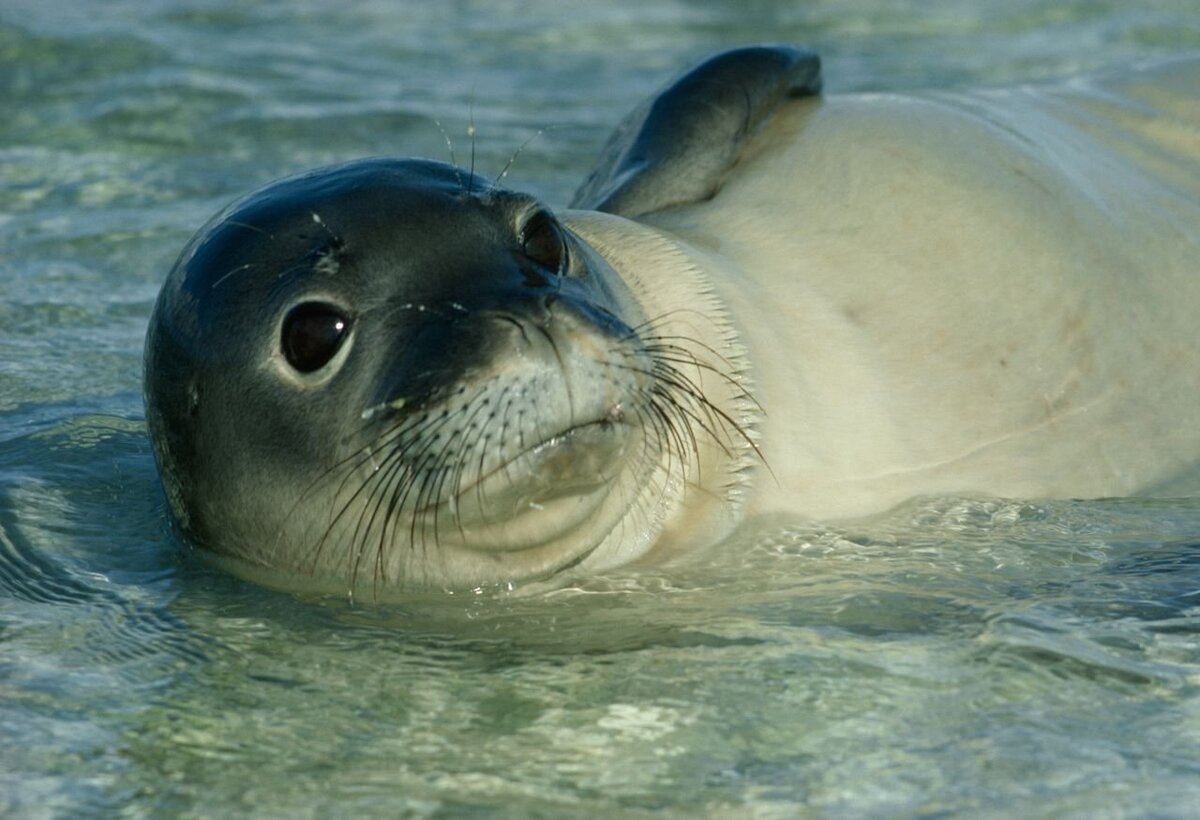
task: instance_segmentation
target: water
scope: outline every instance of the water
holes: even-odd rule
[[[448,158],[438,119],[468,162],[467,120],[474,117],[476,166],[495,173],[529,137],[509,182],[560,204],[582,177],[607,130],[630,105],[687,60],[734,42],[800,40],[824,54],[831,91],[1039,79],[1200,49],[1200,8],[1194,2],[1062,3],[720,2],[281,3],[0,1],[0,815],[387,816],[832,815],[1193,815],[1200,804],[1200,500],[1051,502],[925,498],[851,528],[784,519],[752,523],[719,549],[663,573],[614,575],[573,590],[528,599],[493,595],[423,596],[389,609],[271,593],[215,572],[172,540],[145,436],[139,390],[142,333],[158,283],[187,237],[213,210],[249,187],[302,168],[369,154],[402,153]]]

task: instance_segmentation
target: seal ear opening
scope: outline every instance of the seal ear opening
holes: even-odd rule
[[[726,172],[736,162],[745,141],[785,99],[819,94],[822,83],[819,57],[813,52],[794,45],[744,47],[717,54],[680,76],[657,95],[641,104],[617,127],[604,148],[600,160],[573,197],[570,208],[602,211],[632,218],[667,208],[711,199]]]

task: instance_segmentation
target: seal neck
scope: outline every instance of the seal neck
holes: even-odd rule
[[[729,312],[712,283],[709,272],[723,264],[672,235],[622,217],[594,211],[567,211],[561,215],[564,223],[606,260],[628,287],[645,317],[647,333],[683,348],[698,364],[685,369],[729,425],[696,419],[697,458],[689,468],[680,497],[659,541],[665,550],[715,541],[727,534],[736,522],[755,466],[763,466],[757,445],[762,409],[753,397],[753,381],[747,349]]]

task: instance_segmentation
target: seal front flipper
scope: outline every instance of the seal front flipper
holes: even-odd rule
[[[813,52],[793,45],[744,47],[720,53],[688,71],[627,116],[610,137],[599,162],[575,194],[569,207],[603,211],[631,218],[674,206],[705,200],[715,194],[726,171],[736,162],[743,143],[783,99],[819,94],[821,82],[819,57]]]

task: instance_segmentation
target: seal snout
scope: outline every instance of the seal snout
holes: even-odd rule
[[[424,384],[423,395],[413,396],[414,375],[428,375],[428,368],[418,374],[398,372],[390,394],[411,397],[400,400],[405,408],[422,407],[422,412],[446,415],[445,434],[451,441],[460,442],[478,468],[460,475],[460,491],[479,484],[492,472],[504,468],[509,485],[562,482],[575,467],[593,476],[605,474],[607,463],[618,458],[626,432],[614,428],[627,426],[625,410],[642,386],[638,367],[628,364],[630,353],[559,301],[527,298],[503,308],[492,308],[458,320],[449,335],[437,334],[436,353],[441,362],[439,385]],[[551,457],[560,452],[574,452],[576,461]],[[599,447],[603,455],[584,456],[589,446]],[[433,349],[428,339],[421,344],[428,359]],[[477,437],[481,452],[474,453],[472,437]]]

